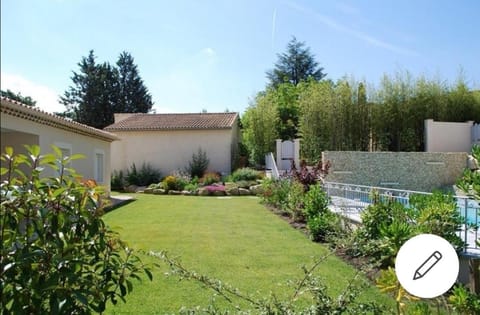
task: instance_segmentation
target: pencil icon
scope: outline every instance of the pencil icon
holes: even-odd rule
[[[442,258],[442,254],[438,251],[434,251],[416,270],[414,274],[413,280],[416,280],[421,278],[425,276]]]

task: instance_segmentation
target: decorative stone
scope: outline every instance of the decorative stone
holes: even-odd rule
[[[205,188],[200,188],[198,191],[198,195],[201,196],[207,196],[209,195],[209,191]]]
[[[139,186],[134,185],[130,185],[126,187],[125,190],[126,192],[131,193],[135,193],[137,191],[138,187]]]
[[[247,195],[251,195],[251,193],[249,189],[243,188],[239,188],[238,191],[239,191],[239,195],[243,196]]]
[[[239,194],[239,188],[235,186],[234,187],[226,188],[226,194],[229,195],[234,196],[238,196]]]
[[[173,190],[169,190],[168,193],[170,195],[180,195],[182,194],[181,191]]]
[[[147,194],[153,194],[154,189],[152,188],[146,188],[145,190],[144,188],[144,193]]]
[[[253,185],[255,186],[251,186],[249,189],[252,195],[258,195],[263,194],[263,189],[262,185]]]
[[[213,191],[212,194],[214,196],[225,196],[226,194],[226,192],[225,191],[217,190],[218,191]]]
[[[163,189],[154,189],[153,192],[153,194],[160,195],[162,195],[166,193],[167,192]]]

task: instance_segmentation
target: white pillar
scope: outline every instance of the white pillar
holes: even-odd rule
[[[282,140],[280,139],[276,139],[276,162],[278,169],[281,169],[282,167]]]
[[[298,138],[294,140],[294,160],[295,166],[298,170],[300,167],[300,139]]]

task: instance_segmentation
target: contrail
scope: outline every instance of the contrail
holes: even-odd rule
[[[276,24],[276,13],[277,11],[275,7],[273,11],[272,22],[272,26],[271,39],[271,43],[272,51],[274,51],[275,38]]]

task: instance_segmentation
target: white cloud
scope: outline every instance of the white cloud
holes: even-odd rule
[[[25,78],[20,75],[1,72],[1,89],[6,90],[8,89],[15,93],[19,92],[24,96],[29,96],[37,102],[36,106],[44,111],[52,113],[55,112],[61,112],[65,110],[65,106],[58,102],[59,97],[57,92],[51,88],[31,81]]]
[[[215,50],[209,47],[203,49],[202,48],[201,53],[205,55],[209,58],[213,58],[217,55],[216,54]]]

